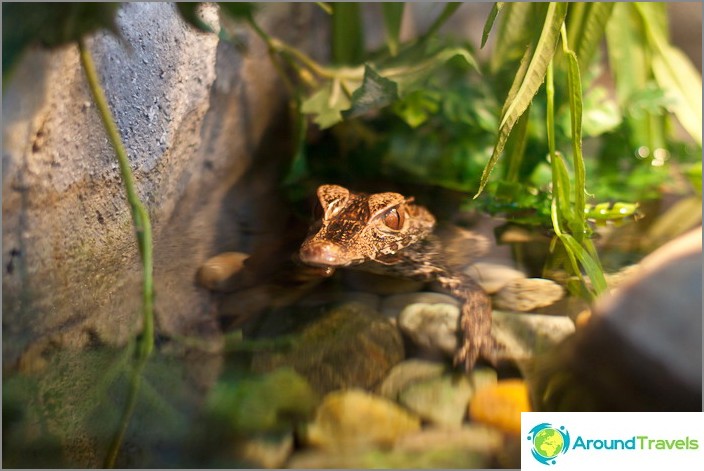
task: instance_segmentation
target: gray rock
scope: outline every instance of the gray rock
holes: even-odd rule
[[[378,389],[378,393],[383,396],[392,400],[397,400],[399,393],[413,383],[440,376],[448,369],[447,365],[443,363],[419,359],[408,359],[394,366],[381,384]]]
[[[458,345],[458,338],[457,334],[460,309],[457,305],[442,303],[437,304],[417,303],[406,306],[399,316],[398,323],[400,330],[420,349],[422,354],[429,356],[445,355],[450,356],[454,355]]]
[[[467,406],[471,397],[473,389],[468,377],[464,375],[445,375],[412,384],[399,393],[399,402],[410,410],[414,412],[424,419],[439,426],[459,428],[467,415]]]
[[[266,338],[286,336],[292,339],[290,348],[255,353],[252,360],[252,368],[256,371],[269,371],[281,366],[291,366],[308,380],[315,390],[322,394],[336,389],[353,387],[370,388],[379,382],[393,366],[404,358],[403,340],[398,329],[378,313],[359,303],[348,303],[323,312],[316,308],[285,315],[278,311],[265,315],[255,333],[255,338]]]
[[[480,286],[489,294],[493,294],[497,292],[512,280],[527,278],[525,274],[517,269],[502,263],[497,263],[486,261],[482,262],[477,262],[466,268],[465,273],[475,279]]]
[[[164,335],[196,334],[218,343],[218,326],[212,314],[210,293],[194,284],[196,270],[209,256],[228,250],[247,250],[280,237],[285,219],[277,216],[272,190],[280,177],[278,161],[290,154],[283,151],[286,95],[264,44],[251,29],[242,28],[238,33],[246,54],[211,33],[197,32],[180,20],[172,3],[123,3],[115,20],[123,41],[99,31],[86,39],[133,168],[136,188],[152,217],[157,324]],[[70,331],[90,332],[90,336],[110,345],[123,345],[141,328],[141,269],[133,225],[114,154],[88,89],[75,44],[49,51],[36,48],[24,55],[7,81],[3,83],[3,187],[2,191],[3,235],[3,275],[3,368],[14,368],[31,345]],[[314,5],[282,4],[261,8],[256,19],[263,29],[318,58],[325,47],[325,28],[314,27],[316,19],[327,21]],[[265,152],[271,161],[259,174],[243,178],[257,154]],[[217,9],[210,4],[203,9],[208,22],[218,28]],[[252,232],[260,237],[255,244],[250,239]]]
[[[422,303],[427,304],[438,304],[442,303],[460,307],[460,302],[455,298],[445,294],[427,291],[419,292],[390,295],[383,299],[380,308],[381,312],[384,316],[396,318],[408,306],[412,304]]]
[[[500,347],[496,358],[511,361],[518,361],[527,360],[550,349],[575,331],[574,323],[569,317],[497,311],[493,311],[492,336]]]
[[[526,278],[512,280],[502,287],[495,295],[493,299],[493,306],[497,309],[527,312],[535,309],[553,304],[564,296],[565,291],[560,285],[551,280],[538,278]]]

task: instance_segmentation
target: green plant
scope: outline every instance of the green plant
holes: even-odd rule
[[[286,79],[293,94],[299,133],[299,147],[286,183],[293,187],[314,174],[324,178],[368,177],[379,174],[466,192],[485,210],[502,213],[521,223],[553,228],[556,260],[580,279],[585,274],[590,280],[572,288],[590,299],[607,289],[592,238],[590,205],[616,200],[620,213],[600,211],[600,222],[610,216],[616,221],[635,214],[638,200],[657,194],[656,188],[675,168],[664,168],[655,160],[682,148],[671,130],[671,116],[676,117],[690,135],[695,145],[701,148],[701,78],[684,56],[668,43],[666,10],[663,4],[595,3],[495,3],[483,30],[482,48],[492,33],[497,18],[500,22],[489,61],[477,64],[471,46],[436,33],[461,4],[448,4],[428,31],[415,40],[401,43],[398,37],[403,6],[387,4],[381,10],[386,31],[385,49],[360,52],[362,31],[357,4],[322,5],[331,17],[334,65],[323,65],[261,30],[252,15],[246,19],[269,46],[274,61],[294,72],[292,81]],[[616,83],[616,103],[595,80],[603,72],[599,46],[605,39]],[[307,114],[320,129],[331,129],[334,138],[320,150],[305,144]],[[677,157],[686,161],[697,155],[696,148]],[[583,138],[596,144],[584,155]],[[496,168],[500,168],[499,178],[489,179]],[[632,158],[640,152],[648,152],[645,159]],[[335,155],[335,159],[319,158],[320,154]],[[636,63],[621,60],[626,53]],[[547,94],[539,93],[545,81]]]

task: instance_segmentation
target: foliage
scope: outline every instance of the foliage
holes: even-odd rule
[[[447,2],[429,28],[414,40],[401,42],[404,3],[382,3],[380,13],[385,35],[382,50],[366,50],[360,3],[319,3],[331,24],[331,63],[321,64],[262,29],[256,20],[262,4],[222,2],[221,13],[246,22],[268,46],[271,59],[291,93],[297,148],[285,184],[293,195],[309,194],[315,179],[382,178],[414,182],[461,192],[466,204],[552,233],[553,266],[563,266],[582,282],[570,287],[590,299],[607,288],[592,238],[592,225],[636,218],[640,201],[657,197],[663,188],[693,195],[671,213],[668,221],[678,220],[693,207],[701,207],[702,77],[681,52],[670,44],[664,3],[495,3],[486,21],[480,47],[493,43],[489,59],[479,62],[471,45],[440,34],[442,26],[463,4]],[[94,449],[106,453],[98,461],[112,467],[126,440],[147,449],[153,439],[174,442],[183,437],[195,394],[179,388],[184,371],[171,359],[151,354],[154,344],[151,267],[151,237],[148,214],[134,192],[126,158],[82,39],[100,27],[116,33],[115,16],[119,3],[87,4],[3,4],[3,78],[7,77],[23,51],[35,44],[52,47],[78,41],[84,68],[121,167],[144,264],[144,331],[140,340],[121,352],[106,351],[56,355],[42,376],[14,376],[3,385],[4,450],[38,450],[34,457],[36,466],[56,466],[56,456],[66,452],[76,435],[95,437]],[[207,409],[239,431],[267,431],[291,425],[281,417],[305,417],[315,403],[307,385],[289,371],[263,377],[221,381],[207,398]],[[183,19],[200,30],[211,31],[196,14],[200,3],[175,4]],[[615,100],[601,84],[603,41],[615,89]],[[10,454],[8,464],[27,465],[26,457]],[[83,464],[64,454],[59,463],[68,467]],[[295,388],[294,396],[276,394],[281,384]],[[322,132],[316,144],[306,141],[314,129]],[[679,124],[689,139],[678,138],[675,125]],[[687,188],[673,187],[672,181],[688,182]],[[279,409],[265,409],[272,401]]]
[[[333,139],[323,139],[318,147],[305,145],[303,131],[287,185],[304,184],[314,177],[343,181],[377,176],[439,186],[472,194],[481,208],[523,223],[551,229],[562,248],[553,252],[575,276],[588,275],[581,292],[591,298],[606,288],[595,248],[591,242],[592,222],[619,221],[636,216],[638,200],[656,196],[675,168],[664,163],[673,157],[685,162],[694,160],[701,145],[701,78],[684,56],[668,43],[666,10],[663,4],[593,3],[496,3],[483,29],[482,47],[491,36],[492,29],[497,29],[493,50],[486,63],[478,63],[470,46],[436,34],[441,25],[460,5],[448,4],[428,33],[404,44],[398,41],[402,8],[386,6],[381,12],[386,30],[384,50],[359,52],[361,27],[356,5],[346,5],[345,14],[333,7],[330,12],[336,52],[332,62],[345,66],[324,66],[255,27],[269,45],[274,60],[281,60],[295,72],[292,87],[298,107],[299,130],[308,125],[303,115],[310,115],[319,129],[331,129]],[[617,91],[616,101],[595,81],[602,74],[600,44],[605,40]],[[671,117],[675,116],[693,140],[695,148],[684,150],[672,131]],[[349,43],[345,45],[345,35],[336,35],[339,15],[350,19]],[[625,211],[591,211],[590,205],[605,203]],[[547,94],[540,93],[549,74]],[[491,183],[490,177],[497,168],[499,177]]]

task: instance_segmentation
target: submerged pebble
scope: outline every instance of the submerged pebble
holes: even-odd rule
[[[399,394],[399,402],[428,422],[444,427],[459,428],[462,424],[466,415],[467,405],[473,391],[469,378],[464,375],[446,375],[439,377],[433,378],[412,384]]]
[[[346,450],[367,446],[390,446],[401,436],[420,429],[420,419],[388,399],[358,389],[330,392],[323,400],[316,412],[314,420],[308,427],[303,440],[309,445],[326,448]]]
[[[465,273],[475,279],[480,286],[489,294],[493,294],[497,292],[508,283],[513,280],[526,278],[526,275],[521,271],[508,265],[502,263],[484,262],[476,262],[465,269]]]
[[[511,310],[525,312],[533,310],[540,307],[551,305],[563,297],[565,292],[563,287],[551,280],[538,278],[526,278],[524,279],[516,279],[509,282],[496,293],[493,300],[493,305],[497,309]]]
[[[507,379],[481,389],[473,396],[469,404],[469,414],[472,421],[481,422],[496,427],[505,432],[516,434],[520,434],[521,428],[521,412],[531,412],[527,386],[523,380],[515,379]]]
[[[406,306],[398,317],[398,325],[400,329],[419,349],[423,355],[432,357],[441,356],[452,356],[458,347],[458,339],[457,332],[460,313],[460,308],[456,305],[443,302],[434,304],[422,303],[417,303]]]
[[[365,305],[357,303],[347,303],[322,312],[313,309],[282,316],[280,312],[266,316],[257,334],[266,337],[287,336],[291,341],[289,348],[256,352],[252,359],[252,368],[259,372],[269,371],[282,366],[290,366],[307,379],[315,390],[322,395],[336,389],[359,387],[370,388],[379,383],[390,369],[404,358],[403,340],[398,329],[385,318]]]

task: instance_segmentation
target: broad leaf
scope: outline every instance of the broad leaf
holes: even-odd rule
[[[394,102],[398,99],[398,87],[396,83],[381,76],[377,73],[369,65],[365,65],[364,77],[362,84],[353,94],[351,100],[351,107],[342,113],[345,118],[350,118],[358,116],[372,110],[376,110],[384,107]]]
[[[327,83],[318,91],[302,103],[301,112],[315,115],[314,121],[323,129],[330,127],[342,120],[342,111],[349,109],[351,103],[349,99],[342,89],[339,81],[332,81]]]

